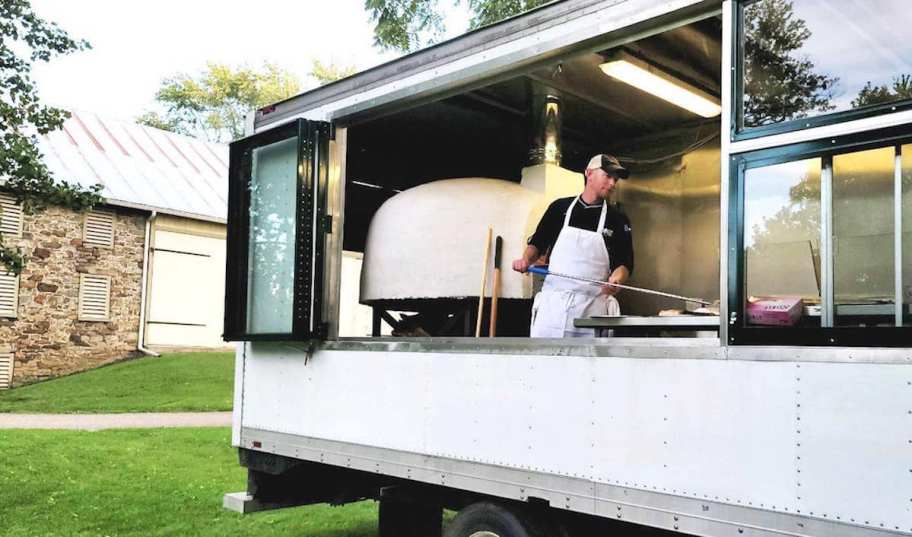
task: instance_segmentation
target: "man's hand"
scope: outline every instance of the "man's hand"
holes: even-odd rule
[[[602,285],[601,289],[601,293],[609,296],[613,296],[619,293],[622,290],[619,288],[611,285]],[[609,283],[620,283],[616,281],[612,281],[612,278],[609,278]]]
[[[609,284],[623,284],[629,276],[629,271],[625,266],[621,265],[614,270],[607,280]],[[602,285],[601,292],[606,295],[611,296],[617,295],[622,289],[619,288],[612,285]]]
[[[531,265],[540,257],[538,249],[534,245],[528,244],[525,250],[522,257],[513,261],[512,266],[512,270],[522,273],[526,273]]]
[[[512,270],[522,273],[526,273],[530,265],[529,261],[524,258],[513,260],[512,265]]]

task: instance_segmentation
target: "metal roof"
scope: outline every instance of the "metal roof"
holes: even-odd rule
[[[401,79],[420,71],[457,60],[470,54],[478,48],[490,48],[494,42],[516,38],[522,30],[527,30],[543,21],[551,21],[570,14],[582,15],[592,6],[607,2],[620,3],[626,0],[553,0],[538,7],[423,48],[341,79],[322,85],[260,109],[256,113],[256,127],[285,120],[304,110],[316,107],[377,86]]]
[[[61,129],[40,137],[40,147],[46,164],[57,178],[88,187],[95,184],[103,185],[102,195],[110,205],[151,210],[205,220],[225,222],[227,213],[228,171],[228,145],[209,142],[129,122],[114,120],[83,112],[73,112]]]
[[[366,112],[368,116],[395,101],[417,102],[421,99],[435,99],[505,80],[568,54],[606,48],[605,36],[610,33],[618,44],[650,34],[667,24],[678,26],[721,11],[722,0],[556,0],[499,22],[475,30],[262,108],[255,113],[254,127],[258,131],[319,110],[319,114],[308,118],[349,122]],[[358,102],[350,101],[353,96],[358,96]]]

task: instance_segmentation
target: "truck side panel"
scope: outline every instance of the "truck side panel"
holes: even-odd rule
[[[909,498],[894,497],[908,474],[907,411],[912,407],[912,390],[906,384],[908,366],[893,364],[865,364],[766,362],[705,359],[629,358],[318,350],[305,362],[304,353],[265,344],[246,357],[242,428],[450,460],[482,464],[604,485],[845,521],[909,532],[912,526]]]

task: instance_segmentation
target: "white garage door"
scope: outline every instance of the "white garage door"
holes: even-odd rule
[[[154,246],[151,253],[151,275],[149,291],[149,308],[147,313],[146,346],[211,347],[224,347],[228,345],[221,339],[223,318],[225,265],[225,240],[221,239],[171,231],[157,230],[154,236]]]

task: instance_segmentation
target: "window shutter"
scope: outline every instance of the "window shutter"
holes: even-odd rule
[[[110,316],[110,277],[106,276],[85,274],[80,274],[80,281],[78,315],[78,320],[83,321],[108,321]]]
[[[0,272],[0,317],[13,318],[17,317],[19,287],[19,276],[4,272]]]
[[[13,196],[6,194],[0,194],[0,233],[6,236],[15,237],[20,237],[22,233],[23,217],[22,207]]]
[[[0,389],[6,389],[10,388],[13,374],[14,356],[12,353],[0,353]]]
[[[112,247],[114,243],[114,217],[113,213],[92,211],[85,214],[83,244],[89,246],[93,246]]]

